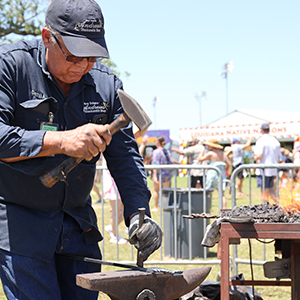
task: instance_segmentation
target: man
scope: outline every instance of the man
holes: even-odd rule
[[[203,165],[207,164],[206,162],[202,162],[198,161],[198,157],[202,152],[204,148],[204,146],[198,143],[198,140],[192,140],[190,146],[182,150],[176,148],[172,148],[172,152],[173,150],[181,155],[183,155],[187,156],[192,164]],[[191,169],[190,173],[191,175],[191,187],[194,188],[199,188],[203,187],[203,169]]]
[[[94,0],[53,0],[46,13],[46,24],[42,31],[42,40],[35,40],[7,45],[0,48],[0,97],[1,101],[0,118],[0,232],[0,274],[4,290],[8,299],[35,300],[97,299],[99,293],[77,287],[75,280],[76,274],[100,271],[99,265],[75,260],[71,256],[101,258],[98,242],[103,238],[97,228],[97,219],[91,204],[90,192],[93,186],[96,163],[102,151],[107,163],[108,167],[118,186],[124,206],[124,220],[129,229],[130,242],[140,249],[144,260],[161,245],[161,231],[157,223],[150,218],[149,202],[150,196],[142,159],[132,132],[132,124],[117,133],[112,137],[106,124],[110,123],[123,112],[117,93],[118,89],[122,88],[122,82],[108,69],[96,61],[98,57],[109,58],[104,34],[102,10]],[[59,182],[49,189],[42,185],[39,177],[62,161],[67,155],[85,159],[68,174],[66,182]],[[145,207],[147,215],[142,226],[138,229],[138,207]],[[93,124],[100,121],[103,125]]]
[[[232,152],[233,158],[232,168],[232,172],[237,168],[244,163],[243,158],[243,150],[244,150],[250,146],[252,141],[252,137],[250,136],[245,144],[240,144],[240,138],[233,138],[231,145]],[[242,192],[242,184],[244,179],[243,172],[244,171],[240,171],[237,175],[237,189],[238,187],[237,197],[246,196],[248,196]]]
[[[270,128],[268,123],[261,124],[261,130],[262,136],[256,141],[255,150],[254,160],[262,164],[275,164],[279,163],[280,159],[280,144],[278,140],[274,137],[269,134]],[[265,193],[262,195],[264,200],[267,200],[267,196],[271,196],[274,200],[275,198],[274,181],[276,177],[277,173],[277,168],[268,168],[264,170],[265,180]]]

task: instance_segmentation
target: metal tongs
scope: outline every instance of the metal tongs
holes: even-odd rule
[[[244,216],[236,216],[232,217],[226,216],[221,216],[213,215],[209,213],[193,213],[190,215],[183,215],[183,218],[192,219],[198,218],[213,219],[221,219],[221,222],[240,223],[254,223],[254,219],[260,217]]]

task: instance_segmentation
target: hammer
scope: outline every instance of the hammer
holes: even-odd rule
[[[135,100],[122,90],[119,88],[117,92],[124,111],[121,115],[110,124],[109,125],[109,130],[112,135],[119,131],[120,129],[126,127],[132,120],[137,126],[142,134],[146,132],[147,128],[152,124],[152,122],[145,112],[136,100]],[[40,177],[42,184],[46,187],[50,188],[59,181],[63,181],[67,183],[66,180],[68,173],[81,162],[83,158],[68,157],[50,171]]]

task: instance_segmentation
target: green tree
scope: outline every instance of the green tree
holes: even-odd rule
[[[6,43],[18,39],[11,34],[17,35],[22,37],[30,35],[33,36],[39,36],[41,33],[42,23],[43,23],[39,17],[43,15],[47,7],[48,1],[36,0],[0,0],[0,37],[1,43]]]
[[[40,36],[42,27],[44,22],[44,15],[48,5],[49,1],[35,0],[0,0],[0,44],[9,43],[23,38],[26,36]],[[117,76],[121,76],[121,73],[117,71],[117,65],[109,59],[105,59],[100,62],[109,67]],[[124,72],[124,76],[126,77],[130,76],[129,72]]]

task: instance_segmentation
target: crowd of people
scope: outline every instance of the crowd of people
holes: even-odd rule
[[[227,183],[230,181],[232,172],[240,166],[244,164],[245,150],[250,150],[252,145],[255,145],[253,159],[256,164],[262,164],[293,163],[300,164],[300,145],[292,151],[282,147],[276,138],[269,134],[270,128],[268,123],[261,124],[261,137],[253,144],[253,137],[249,136],[243,144],[240,137],[234,137],[231,142],[230,146],[223,147],[216,138],[201,142],[194,138],[185,148],[174,148],[166,149],[166,142],[163,136],[159,136],[155,138],[155,146],[148,144],[150,137],[147,135],[143,135],[138,149],[140,154],[143,158],[144,165],[154,165],[152,166],[180,163],[172,157],[172,151],[188,159],[188,163],[195,165],[209,165],[214,167],[218,167],[221,171],[223,208],[226,208],[226,204],[225,189],[232,187]],[[111,223],[104,228],[111,236],[110,242],[124,244],[128,241],[117,233],[117,219],[119,224],[123,219],[123,206],[120,195],[114,181],[108,170],[105,170],[103,176],[103,199],[109,201],[111,205]],[[146,175],[153,181],[152,197],[153,201],[151,210],[155,212],[159,210],[160,205],[159,201],[160,187],[168,189],[171,185],[171,181],[172,169],[148,169]],[[277,174],[277,168],[268,168],[264,169],[256,168],[255,171],[257,182],[257,187],[261,189],[262,198],[275,197],[275,189]],[[196,168],[190,170],[191,184],[191,188],[203,188],[205,184],[205,189],[219,189],[219,173],[213,169],[209,169],[205,171],[205,183],[203,179],[204,173],[203,169]],[[297,171],[283,168],[279,170],[280,187],[286,186],[291,177],[297,178]],[[247,195],[242,191],[244,178],[247,174],[246,170],[241,170],[236,175],[236,186],[237,190],[236,197],[246,197]],[[291,176],[292,171],[295,175]],[[264,177],[264,184],[262,181]]]
[[[270,127],[269,123],[263,123],[260,128],[261,135],[254,144],[253,136],[249,136],[243,144],[240,137],[234,137],[231,142],[230,146],[224,147],[220,145],[217,139],[209,139],[208,141],[200,142],[196,139],[191,140],[188,146],[180,149],[173,147],[169,150],[164,149],[164,142],[162,137],[158,137],[156,141],[156,148],[149,157],[144,156],[145,163],[155,165],[175,163],[170,154],[175,152],[188,159],[188,164],[201,165],[208,165],[218,167],[221,171],[223,183],[222,186],[223,208],[226,208],[226,198],[224,192],[226,188],[230,188],[229,182],[233,171],[245,163],[244,160],[245,156],[244,151],[249,150],[254,146],[254,153],[253,158],[255,164],[266,164],[291,163],[300,164],[300,145],[291,150],[281,147],[279,141],[270,134]],[[275,200],[275,191],[277,172],[279,172],[280,183],[280,187],[286,186],[286,183],[292,179],[297,181],[298,169],[288,170],[283,168],[279,170],[275,168],[255,168],[255,173],[257,181],[257,187],[261,189],[262,198],[266,199],[271,196]],[[219,173],[212,169],[206,170],[205,187],[207,189],[211,188],[218,189]],[[192,188],[203,188],[203,169],[199,169],[190,170],[191,184]],[[242,191],[243,182],[248,173],[243,169],[236,174],[236,186],[237,190],[236,197],[245,197],[248,195]],[[158,210],[159,185],[158,174],[157,170],[154,170],[151,177],[154,185],[153,193],[154,205],[154,210]],[[162,170],[162,188],[170,187],[170,170]],[[146,148],[147,141],[143,140],[143,149]]]
[[[223,208],[226,208],[226,202],[225,191],[227,187],[230,191],[230,181],[232,172],[239,167],[244,164],[245,150],[250,150],[252,145],[255,145],[254,149],[254,163],[259,164],[295,163],[300,165],[300,145],[292,151],[282,147],[276,138],[269,134],[270,128],[268,123],[261,124],[261,137],[253,144],[253,137],[249,136],[243,144],[240,137],[234,137],[231,142],[230,146],[223,147],[216,139],[210,139],[204,142],[194,139],[184,148],[174,148],[166,149],[166,142],[164,136],[159,136],[155,138],[155,145],[148,145],[149,135],[143,135],[138,149],[140,154],[143,158],[144,165],[154,165],[152,166],[180,163],[172,157],[172,151],[188,159],[188,163],[195,165],[209,165],[214,167],[218,167],[221,171]],[[119,192],[108,170],[103,175],[104,192],[103,199],[111,202],[111,223],[104,228],[111,236],[110,242],[123,244],[128,241],[118,234],[117,235],[116,224],[117,219],[119,224],[123,219],[123,206]],[[153,182],[152,196],[153,202],[151,211],[155,212],[159,210],[160,202],[159,204],[160,187],[168,189],[171,185],[171,181],[172,169],[148,169],[146,174]],[[275,188],[278,169],[274,168],[266,168],[264,169],[256,168],[255,171],[257,182],[257,187],[261,189],[262,197],[264,200],[271,196],[275,199]],[[219,189],[219,173],[212,169],[205,170],[205,189]],[[197,168],[190,171],[191,183],[191,188],[204,188],[204,170]],[[280,186],[283,187],[289,182],[291,177],[297,178],[297,171],[282,168],[279,170]],[[236,186],[237,190],[236,197],[246,197],[247,195],[242,191],[244,178],[247,174],[246,170],[241,170],[236,175]],[[118,211],[116,211],[116,201],[118,201]],[[292,171],[295,175],[291,176]],[[262,181],[264,177],[264,184]]]

